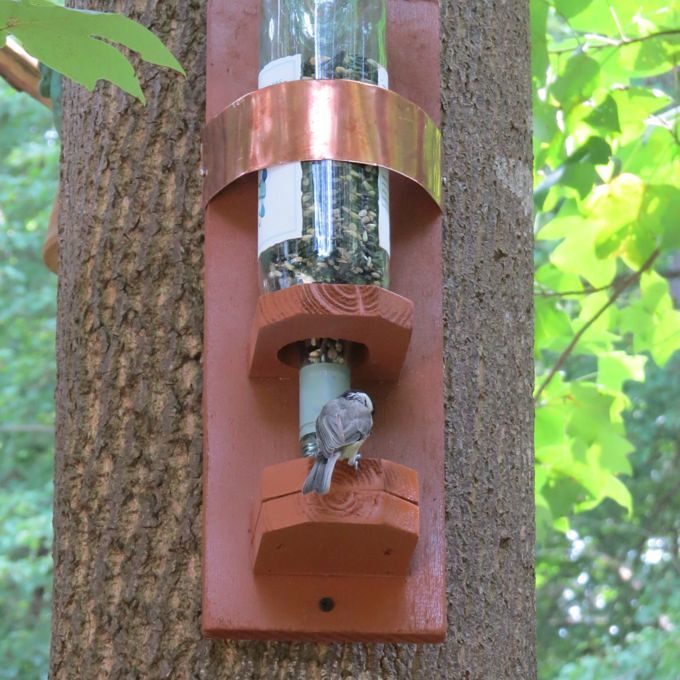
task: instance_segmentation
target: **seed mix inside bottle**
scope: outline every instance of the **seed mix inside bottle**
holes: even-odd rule
[[[320,282],[389,286],[389,204],[387,172],[374,166],[334,161],[305,161],[261,172],[259,190],[259,255],[262,291],[273,292],[296,284]],[[295,79],[348,79],[386,86],[385,53],[385,9],[383,0],[264,0],[264,10],[261,85],[272,84],[270,77],[263,79],[262,74],[273,74],[276,82]],[[282,190],[290,199],[279,200]]]

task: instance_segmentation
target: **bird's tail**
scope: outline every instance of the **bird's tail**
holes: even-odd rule
[[[329,491],[333,472],[336,463],[340,456],[340,453],[336,453],[327,458],[319,456],[315,462],[308,475],[302,488],[302,494],[307,494],[313,492],[320,494],[325,494]]]

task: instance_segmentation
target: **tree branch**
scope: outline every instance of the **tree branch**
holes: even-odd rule
[[[586,43],[585,50],[593,50],[611,48],[618,48],[660,37],[671,36],[680,34],[680,29],[669,29],[634,38],[629,39],[613,40],[606,37],[608,36],[595,36],[608,42],[601,44],[592,44]],[[583,45],[580,43],[574,47],[551,50],[547,50],[551,54],[561,54],[571,52]]]
[[[549,298],[554,297],[563,297],[581,295],[586,295],[616,287],[622,281],[628,277],[628,275],[615,278],[610,284],[598,287],[591,287],[587,286],[580,290],[554,291],[547,289],[535,292],[534,295],[537,297]],[[670,269],[665,271],[656,271],[661,277],[668,279],[673,279],[680,278],[680,269]]]
[[[36,61],[15,44],[8,42],[0,49],[0,77],[4,78],[14,89],[28,94],[40,103],[51,109],[52,105],[51,100],[42,96],[39,91],[40,73]]]
[[[597,320],[618,298],[627,288],[638,280],[642,274],[650,268],[660,253],[660,249],[655,249],[643,264],[639,270],[624,278],[615,286],[612,294],[605,304],[584,324],[574,336],[569,344],[562,353],[536,392],[534,399],[535,405],[538,401],[540,396],[573,351],[580,339],[584,334]]]

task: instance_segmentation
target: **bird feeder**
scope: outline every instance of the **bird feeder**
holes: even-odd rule
[[[439,109],[438,13],[436,4],[391,0],[264,0],[259,15],[246,0],[210,4],[208,14],[207,122],[203,149],[205,228],[204,557],[203,630],[208,636],[251,639],[441,641],[445,630],[443,506],[443,409],[439,134],[435,122]],[[316,452],[315,420],[323,404],[351,387],[369,392],[378,413],[358,471],[339,462],[328,495],[300,493]]]

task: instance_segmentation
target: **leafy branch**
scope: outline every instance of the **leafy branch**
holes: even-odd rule
[[[534,296],[545,298],[577,296],[584,295],[588,295],[613,288],[619,285],[629,275],[625,275],[616,278],[611,283],[598,287],[586,286],[582,289],[578,290],[554,291],[546,288],[534,292]],[[669,269],[664,271],[658,271],[659,275],[667,279],[671,279],[680,278],[680,269]]]
[[[668,29],[633,38],[613,39],[599,34],[591,35],[595,39],[603,41],[601,44],[586,43],[585,45],[579,41],[577,45],[567,48],[548,50],[550,54],[560,54],[572,52],[576,49],[582,47],[588,50],[595,50],[611,48],[618,48],[645,41],[661,37],[667,37],[676,35],[680,35],[680,29]],[[575,37],[574,39],[579,40]]]
[[[621,295],[627,288],[637,282],[642,274],[649,269],[660,254],[660,250],[657,247],[638,270],[620,280],[614,287],[613,292],[605,304],[600,307],[594,315],[577,331],[572,339],[549,372],[537,390],[534,397],[534,404],[538,403],[540,396],[550,383],[554,377],[574,350],[580,339],[584,334],[597,320]]]

